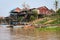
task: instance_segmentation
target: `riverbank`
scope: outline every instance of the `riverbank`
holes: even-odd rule
[[[60,31],[60,27],[57,27],[53,28],[31,28],[33,29],[29,28],[30,29],[18,28],[14,29],[14,31],[24,33],[28,32],[26,33],[30,32],[28,33],[32,32],[34,33],[35,32],[42,32],[40,31],[47,32],[45,31],[51,32]]]
[[[55,27],[57,28],[36,28],[37,31],[60,31],[60,27]]]
[[[56,33],[60,31],[60,28],[58,27],[56,28],[39,28],[29,29],[19,28],[13,29],[12,33],[15,35],[20,35],[21,34],[27,36],[27,35],[30,36],[34,36],[34,38],[37,34],[38,36],[42,34],[46,33],[50,34],[48,33],[54,33],[52,32]]]

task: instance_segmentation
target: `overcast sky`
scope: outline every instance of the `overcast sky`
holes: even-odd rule
[[[17,7],[22,8],[22,5],[25,1],[26,4],[30,5],[30,8],[37,8],[43,6],[45,6],[49,8],[50,9],[55,9],[54,6],[54,1],[56,0],[0,0],[0,16],[5,16],[3,17],[9,16],[10,13],[9,12],[13,9]],[[60,6],[60,0],[58,0],[59,2],[59,8]]]

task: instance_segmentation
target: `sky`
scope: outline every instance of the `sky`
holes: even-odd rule
[[[21,8],[23,8],[22,5],[24,2],[30,6],[30,8],[37,8],[43,6],[45,6],[50,9],[55,9],[54,6],[54,1],[56,0],[0,0],[0,18],[1,16],[6,17],[10,15],[10,13],[9,12],[14,9],[18,7]],[[60,7],[60,0],[58,0],[59,2],[59,6],[57,7]]]

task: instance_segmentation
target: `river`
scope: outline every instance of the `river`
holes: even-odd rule
[[[7,28],[6,26],[0,26],[0,40],[60,40],[60,31],[51,32],[47,31],[40,31],[42,32],[34,31],[35,32],[32,31],[20,30]]]

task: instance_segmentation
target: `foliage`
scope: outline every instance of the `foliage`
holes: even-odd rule
[[[33,16],[36,18],[38,18],[38,15],[37,10],[32,10]]]
[[[35,17],[34,16],[30,16],[30,21],[36,20],[35,19]]]
[[[60,24],[60,18],[56,18],[56,20],[48,24]]]
[[[59,1],[55,0],[55,7],[57,10],[58,6],[58,2]]]
[[[36,28],[36,30],[41,31],[60,31],[60,27],[56,26],[58,27],[52,28]],[[52,25],[52,27],[53,27],[53,26]]]
[[[18,21],[21,21],[23,18],[21,15],[18,19]]]
[[[38,21],[37,24],[43,24],[49,20],[46,18],[45,19]]]
[[[33,15],[30,16],[30,20],[32,21],[38,18],[38,15],[37,10],[33,10],[31,11]]]
[[[60,16],[60,9],[59,9],[55,12],[58,13]]]

